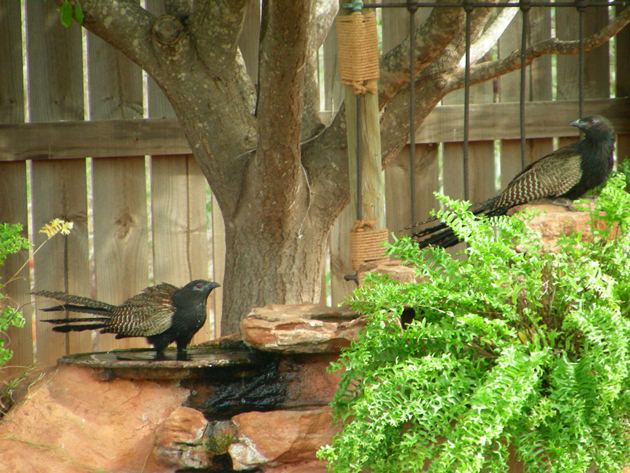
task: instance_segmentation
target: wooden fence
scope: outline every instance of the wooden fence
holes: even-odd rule
[[[6,288],[7,294],[23,306],[27,327],[9,331],[10,347],[16,352],[11,365],[50,364],[66,353],[145,345],[142,341],[113,341],[111,336],[86,333],[64,335],[52,333],[48,325],[35,323],[35,312],[29,292],[33,289],[63,290],[116,303],[136,293],[152,282],[167,281],[177,285],[199,277],[222,281],[224,253],[223,221],[205,180],[193,158],[166,98],[149,77],[144,86],[142,71],[100,39],[75,27],[62,29],[53,0],[26,0],[24,10],[19,0],[5,0],[0,3],[0,222],[21,222],[37,246],[46,238],[36,230],[55,216],[74,221],[75,228],[69,237],[57,237],[36,254],[29,274]],[[478,201],[491,196],[520,170],[518,107],[519,73],[515,72],[471,89],[470,200]],[[455,197],[463,197],[462,146],[462,92],[450,94],[418,130],[416,152],[417,219],[423,219],[435,204],[432,192],[441,189]],[[527,71],[528,92],[527,161],[531,161],[553,148],[555,137],[562,144],[570,130],[565,124],[577,116],[577,57],[560,57],[556,63],[548,57],[537,60]],[[586,111],[610,115],[619,129],[619,156],[630,156],[630,73],[626,62],[630,54],[630,33],[627,28],[616,40],[616,57],[605,46],[586,55]],[[347,207],[330,234],[330,281],[328,292],[333,304],[340,303],[355,286],[342,278],[350,272],[348,236],[354,209]],[[398,231],[411,222],[407,149],[386,170],[387,228]],[[553,19],[557,35],[564,39],[577,37],[577,14],[567,9],[532,8],[531,39],[549,38]],[[335,38],[331,34],[323,47],[325,109],[338,109],[342,92],[336,77]],[[407,34],[408,14],[404,9],[382,11],[383,50],[388,50]],[[256,74],[259,10],[255,0],[251,4],[241,45],[251,74]],[[208,306],[212,316],[194,341],[199,342],[217,336],[221,312],[221,290],[214,293]],[[518,16],[495,47],[500,58],[518,46],[520,27]],[[594,31],[609,20],[607,9],[589,11],[586,32]],[[4,281],[21,265],[21,259],[13,256],[0,271]],[[146,0],[147,8],[157,13],[163,9],[162,0]],[[615,91],[611,99],[611,69],[615,74]],[[25,29],[20,23],[25,13]]]

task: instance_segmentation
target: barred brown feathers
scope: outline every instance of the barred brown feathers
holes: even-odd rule
[[[561,198],[576,199],[589,190],[605,182],[612,170],[615,134],[611,123],[604,117],[596,115],[576,120],[570,124],[579,128],[586,134],[583,139],[544,156],[527,167],[512,180],[501,194],[474,207],[472,213],[492,216],[504,215],[510,208],[537,200]],[[447,247],[455,244],[459,241],[450,228],[441,223],[413,234],[413,236],[421,248],[430,245]]]

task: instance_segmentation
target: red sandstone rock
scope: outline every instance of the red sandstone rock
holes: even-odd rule
[[[259,308],[255,308],[241,322],[241,332],[244,342],[260,350],[293,353],[338,353],[341,348],[348,345],[364,325],[364,321],[353,312],[343,309],[337,309],[320,305],[309,304],[291,305],[279,305],[271,304]]]
[[[543,246],[546,250],[553,251],[557,249],[557,242],[558,238],[575,232],[581,232],[584,238],[588,238],[591,234],[591,221],[589,212],[571,210],[559,205],[544,203],[538,204],[530,204],[516,207],[509,212],[510,215],[519,212],[527,210],[533,210],[538,214],[530,221],[529,226],[541,234]]]
[[[170,415],[158,428],[156,432],[153,454],[158,463],[175,466],[179,468],[204,468],[210,465],[207,451],[204,441],[209,424],[201,412],[187,407],[177,407]]]
[[[339,376],[328,372],[327,370],[331,362],[336,359],[336,355],[322,354],[324,355],[303,355],[283,358],[280,362],[279,371],[288,380],[284,405],[293,408],[322,406],[330,403],[339,383]]]
[[[315,453],[321,446],[330,442],[337,429],[333,424],[330,408],[325,407],[317,409],[294,411],[251,412],[237,415],[231,419],[236,424],[238,441],[230,446],[228,450],[233,462],[234,469],[238,471],[261,467],[267,468],[283,466],[293,466],[297,468],[300,464],[313,466],[315,460]],[[277,471],[309,471],[310,470],[274,470]]]
[[[373,264],[367,263],[361,266],[358,273],[359,284],[362,284],[364,279],[367,274],[372,272],[381,274],[388,275],[394,280],[404,283],[418,282],[417,276],[412,268],[403,265],[399,262],[401,261],[391,260],[390,261]]]
[[[0,472],[77,473],[104,471],[111,473],[133,473],[142,471],[156,473],[174,472],[175,468],[154,462],[151,455],[156,429],[186,398],[188,391],[170,383],[158,383],[147,381],[112,380],[108,382],[97,379],[91,370],[63,365],[32,387],[24,400],[13,408],[0,423]]]

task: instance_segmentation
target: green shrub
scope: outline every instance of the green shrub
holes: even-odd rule
[[[27,261],[6,281],[0,280],[0,334],[3,335],[6,330],[11,327],[22,327],[25,322],[19,307],[16,302],[10,299],[4,292],[5,286],[17,279],[26,266]],[[30,245],[28,240],[22,236],[23,227],[19,224],[0,223],[0,267],[3,266],[8,256],[29,249]],[[40,232],[46,235],[46,240],[32,253],[34,254],[52,238],[58,234],[68,235],[73,227],[73,223],[64,221],[59,219],[54,219],[41,228]],[[5,340],[0,335],[0,366],[8,362],[12,356],[12,351],[6,348]]]
[[[332,408],[345,427],[319,454],[333,472],[507,472],[509,457],[515,454],[529,472],[585,472],[594,464],[599,472],[619,472],[630,457],[629,335],[630,265],[630,195],[624,191],[625,179],[620,173],[611,178],[599,197],[591,218],[606,222],[606,229],[594,230],[590,240],[575,234],[561,239],[557,253],[542,252],[540,236],[526,226],[526,217],[476,218],[468,209],[468,204],[438,196],[447,209],[437,213],[468,244],[464,258],[455,259],[440,247],[420,250],[406,237],[391,245],[390,253],[415,268],[420,283],[400,283],[381,275],[373,275],[352,295],[351,306],[368,317],[367,327],[331,368],[343,374]],[[411,324],[400,324],[404,310],[416,313]],[[608,238],[612,225],[619,225],[616,239]]]
[[[29,241],[22,236],[22,226],[19,224],[0,223],[0,266],[2,266],[8,256],[29,248]],[[4,285],[0,280],[0,333],[4,332],[11,327],[21,327],[25,324],[21,313],[11,304],[7,297],[2,291]],[[12,351],[5,347],[5,340],[0,336],[0,366],[4,364],[12,358]]]

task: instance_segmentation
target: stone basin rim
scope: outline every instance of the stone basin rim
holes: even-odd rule
[[[236,347],[201,346],[189,348],[188,352],[192,359],[187,360],[176,360],[176,352],[174,348],[165,350],[166,360],[154,360],[155,351],[148,348],[125,349],[97,352],[79,353],[63,356],[58,361],[58,365],[82,366],[97,369],[123,369],[166,370],[170,369],[179,370],[205,370],[215,368],[245,367],[258,365],[263,362],[261,358],[261,353],[244,346]]]

